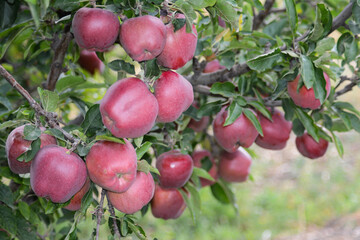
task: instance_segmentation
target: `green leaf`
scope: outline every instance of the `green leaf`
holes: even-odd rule
[[[18,11],[19,11],[20,1],[0,1],[0,29],[4,29],[11,26],[14,22],[16,19]]]
[[[322,69],[316,68],[315,73],[316,77],[315,77],[316,79],[313,86],[315,97],[317,99],[319,99],[321,104],[324,102],[327,94],[326,89],[326,81],[324,77]]]
[[[0,220],[0,228],[5,230],[10,233],[14,235],[16,235],[17,231],[17,220],[15,215],[12,211],[11,209],[4,205],[0,205],[0,211],[1,215]]]
[[[212,6],[216,3],[216,0],[196,0],[189,2],[193,7],[194,9],[199,10],[200,10],[207,7]]]
[[[141,146],[144,136],[143,136],[133,139],[136,146],[139,147]]]
[[[315,126],[314,120],[306,113],[300,108],[296,107],[295,109],[295,113],[298,118],[301,122],[307,131],[315,140],[317,143],[319,140],[319,138],[317,134],[317,130]]]
[[[305,129],[301,121],[297,118],[293,121],[292,130],[295,134],[297,136],[302,136],[304,133]]]
[[[344,152],[343,145],[340,139],[336,136],[334,132],[331,132],[332,134],[333,139],[338,153],[341,158],[343,157]]]
[[[248,61],[247,62],[248,65],[252,70],[256,70],[260,72],[264,71],[273,67],[274,63],[275,63],[281,59],[281,50],[279,49],[275,49],[275,50],[269,53],[264,54],[256,57]]]
[[[293,36],[294,38],[297,30],[298,21],[298,18],[296,10],[295,1],[293,0],[285,0],[286,11],[288,16],[290,27],[292,31]]]
[[[76,86],[80,84],[84,83],[87,81],[83,78],[78,76],[67,76],[62,78],[61,78],[56,82],[56,86],[55,89],[59,92],[61,92],[67,89],[71,89]]]
[[[58,106],[59,96],[57,93],[47,90],[41,89],[39,86],[37,89],[39,94],[41,103],[45,111],[50,112],[55,112]]]
[[[300,55],[301,73],[301,75],[303,82],[307,89],[311,88],[316,80],[314,66],[311,60],[308,56],[304,55]]]
[[[176,18],[172,20],[172,23],[174,27],[174,32],[178,31],[179,30],[183,27],[184,27],[186,23],[186,19]]]
[[[143,156],[150,148],[152,144],[152,143],[147,141],[147,142],[144,143],[140,146],[142,147],[138,147],[136,150],[137,158],[137,160],[140,160]]]
[[[226,126],[230,125],[236,121],[242,113],[243,109],[243,108],[238,105],[234,100],[230,105],[228,109],[228,114],[226,119],[224,123],[224,126]]]
[[[19,119],[15,120],[12,120],[4,122],[0,124],[0,130],[6,129],[7,128],[11,128],[15,126],[23,125],[27,123],[29,123],[29,121],[24,119]]]
[[[188,182],[185,186],[184,188],[190,193],[190,203],[191,201],[190,207],[188,204],[188,208],[192,214],[194,223],[196,224],[197,219],[200,213],[201,205],[201,199],[198,191],[192,184]],[[181,192],[183,191],[182,189]]]
[[[232,97],[236,95],[235,89],[235,85],[233,83],[229,82],[217,82],[213,84],[210,90],[211,93],[216,94],[223,95],[221,96],[228,97]]]
[[[101,140],[113,142],[122,144],[126,144],[125,143],[124,139],[120,138],[112,137],[114,136],[104,135],[97,135],[95,139],[95,140],[99,141]]]
[[[131,74],[135,74],[135,69],[134,65],[133,65],[122,60],[115,60],[111,62],[108,65],[109,68],[115,71],[123,71]]]
[[[272,100],[274,100],[278,98],[287,88],[287,85],[289,81],[292,81],[297,77],[298,73],[297,71],[293,72],[289,72],[285,74],[277,81],[277,85],[274,92],[272,96]]]
[[[83,197],[81,200],[81,206],[80,210],[84,215],[91,204],[92,204],[94,200],[93,196],[93,192],[92,185],[89,190]]]
[[[18,204],[18,207],[20,212],[24,217],[25,219],[29,221],[30,220],[31,210],[28,204],[22,201],[21,200]]]
[[[21,162],[23,161],[28,162],[32,160],[35,156],[36,154],[40,149],[41,142],[40,138],[37,138],[34,142],[33,140],[30,146],[30,149],[29,149],[18,157],[17,160]]]
[[[94,104],[87,112],[85,116],[85,118],[81,126],[83,128],[83,132],[84,134],[88,134],[90,135],[95,134],[96,130],[102,129],[103,127],[102,119],[101,114],[99,108],[99,104]]]
[[[353,37],[353,40],[348,48],[345,49],[345,59],[347,63],[348,61],[348,63],[356,59],[358,55],[358,42],[355,37],[354,39]]]
[[[30,141],[35,140],[40,137],[41,133],[41,132],[40,128],[37,127],[33,125],[25,125],[23,133],[24,134],[24,138],[25,140],[29,140]]]
[[[208,173],[208,171],[202,168],[195,167],[194,166],[192,175],[203,178],[207,179],[211,181],[215,181],[213,177]]]
[[[317,3],[315,24],[309,38],[310,40],[315,42],[320,39],[327,35],[330,31],[332,27],[332,17],[331,13],[326,7],[324,4],[318,4]]]
[[[174,4],[176,8],[177,9],[184,14],[186,22],[186,32],[190,33],[191,31],[192,33],[192,27],[193,23],[196,18],[197,17],[192,5],[191,5],[190,1],[181,0],[177,0]]]
[[[324,54],[327,51],[331,51],[335,44],[335,40],[333,38],[329,37],[322,39],[316,43],[316,46],[315,51],[320,55]]]
[[[223,101],[219,100],[220,101],[210,102],[209,102],[201,106],[198,112],[198,115],[200,118],[204,116],[210,116],[215,114],[220,111],[222,107]]]
[[[127,224],[128,226],[133,232],[140,240],[146,240],[147,238],[143,231],[140,230],[141,227],[137,225],[136,225],[130,221],[128,220],[127,219]]]
[[[25,32],[25,30],[29,29],[31,26],[31,21],[29,21],[17,25],[10,28],[1,32],[0,35],[0,58],[1,60],[4,56],[6,52],[9,47],[13,42],[15,40],[19,37],[21,36],[21,34]]]
[[[354,113],[359,116],[360,116],[360,111],[357,110],[351,103],[347,102],[338,101],[334,103],[333,106],[339,109],[345,109],[350,111]]]
[[[53,7],[56,9],[61,9],[61,10],[69,12],[74,11],[74,10],[79,8],[80,6],[80,2],[77,0],[55,0]]]
[[[5,185],[1,183],[0,184],[0,202],[2,202],[9,206],[10,207],[12,207],[14,202],[14,198],[10,188],[8,188],[10,187]]]
[[[196,224],[197,219],[198,215],[197,216],[198,212],[197,209],[194,207],[192,202],[191,202],[189,197],[187,193],[181,188],[179,189],[178,189],[182,196],[186,204],[186,205],[190,212],[190,214],[194,224]]]
[[[254,112],[251,110],[247,109],[243,109],[243,112],[246,116],[252,123],[261,136],[263,136],[263,133],[262,128],[259,121],[256,116]]]
[[[217,1],[214,7],[217,11],[222,19],[223,19],[231,25],[232,29],[237,30],[239,27],[239,15],[240,15],[237,10],[238,6],[235,1],[231,0],[217,0]]]
[[[156,62],[156,59],[152,59],[145,62],[145,77],[150,78],[157,78],[161,75],[161,71],[160,71],[159,67]]]
[[[249,102],[248,104],[255,108],[258,111],[264,116],[270,120],[271,122],[272,120],[272,119],[270,111],[266,108],[264,104],[258,101],[251,101],[253,102]]]

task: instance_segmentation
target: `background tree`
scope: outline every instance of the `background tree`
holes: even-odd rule
[[[323,2],[286,0],[282,1],[269,0],[149,1],[94,1],[34,0],[18,1],[2,0],[1,5],[0,32],[0,137],[4,147],[0,149],[1,168],[0,203],[2,237],[10,239],[76,239],[79,232],[77,225],[93,217],[93,237],[99,239],[100,224],[106,221],[111,233],[110,239],[131,235],[143,239],[147,238],[134,213],[140,210],[142,215],[149,214],[166,219],[179,217],[187,206],[195,223],[198,219],[201,202],[199,189],[209,183],[214,197],[222,203],[236,205],[230,182],[242,182],[248,178],[252,151],[247,149],[255,142],[261,147],[274,150],[284,149],[291,130],[297,135],[296,144],[300,153],[309,158],[318,158],[324,154],[329,143],[335,145],[340,156],[344,155],[344,148],[338,136],[339,132],[360,131],[359,111],[348,102],[340,101],[339,97],[353,90],[359,84],[358,67],[358,43],[360,4],[356,1],[328,0]],[[36,163],[60,156],[68,161],[61,174],[48,166],[48,177],[34,178],[41,165]],[[102,177],[102,169],[111,169],[108,174],[125,181],[124,185],[109,184]],[[169,160],[183,166],[173,172],[165,166]],[[78,166],[82,179],[74,181],[70,172]],[[66,190],[72,188],[68,197],[55,198],[55,194]],[[120,156],[126,159],[126,167],[112,163]],[[28,165],[26,171],[18,170],[7,163]],[[44,193],[38,182],[45,182],[50,193]],[[195,157],[198,148],[207,150],[201,158]],[[55,137],[57,146],[46,146],[44,138],[53,143]],[[172,196],[174,202],[165,202],[163,196]],[[84,159],[91,181],[84,176],[85,165]],[[149,44],[153,47],[142,49],[137,44]],[[107,158],[112,164],[99,167]],[[340,37],[334,39],[333,32],[339,33]],[[176,44],[164,37],[177,40]],[[123,208],[124,202],[132,204]],[[100,29],[93,27],[101,23]]]

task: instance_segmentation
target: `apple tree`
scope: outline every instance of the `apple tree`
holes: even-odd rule
[[[359,64],[360,2],[341,0],[309,1],[305,0],[193,0],[140,1],[136,0],[1,0],[0,5],[0,136],[1,141],[0,156],[0,239],[78,239],[78,223],[91,220],[91,238],[99,239],[100,225],[106,223],[109,234],[108,239],[118,239],[130,235],[147,240],[147,234],[138,223],[138,218],[146,214],[165,219],[176,219],[188,208],[195,223],[201,207],[199,188],[209,187],[215,199],[224,204],[235,204],[231,185],[251,179],[251,151],[247,151],[254,143],[267,150],[280,151],[285,148],[291,132],[295,133],[297,150],[305,157],[315,159],[325,154],[329,144],[334,144],[340,157],[346,149],[337,136],[339,132],[360,131],[360,112],[348,102],[342,101],[338,98],[359,86]]]

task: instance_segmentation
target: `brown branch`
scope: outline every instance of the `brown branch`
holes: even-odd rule
[[[54,50],[54,56],[53,58],[51,67],[47,80],[46,88],[49,90],[53,91],[55,89],[56,83],[61,73],[64,71],[63,66],[64,58],[68,48],[68,46],[72,38],[72,34],[70,32],[70,25],[66,25],[64,31],[62,38],[59,40],[56,36],[52,45],[52,46]]]
[[[111,215],[111,216],[113,219],[113,224],[115,235],[119,238],[117,239],[121,239],[121,237],[116,221],[117,220],[116,217],[114,208],[112,204],[109,199],[107,192],[106,195],[108,202],[109,211]]]
[[[332,25],[332,29],[331,29],[330,33],[334,31],[339,28],[339,27],[344,25],[346,20],[352,15],[352,10],[354,2],[350,2],[343,10],[333,21]]]
[[[335,92],[334,97],[335,99],[344,94],[350,91],[356,86],[360,83],[360,78],[356,77],[354,77],[348,80],[350,80],[350,83],[348,84],[343,88],[342,89]]]
[[[266,17],[267,16],[271,13],[270,11],[275,1],[276,0],[266,0],[266,2],[264,4],[264,10],[260,11],[255,17],[253,21],[253,30],[257,30],[261,25]]]
[[[33,108],[38,115],[46,117],[45,118],[45,120],[50,127],[58,130],[72,143],[73,143],[80,141],[60,127],[60,126],[57,119],[57,114],[52,112],[48,112],[43,109],[38,102],[35,101],[32,97],[27,90],[22,87],[9,72],[7,72],[5,68],[1,65],[0,66],[0,75],[4,77],[10,84],[13,88],[17,90],[29,103],[31,108]]]
[[[99,238],[99,231],[102,218],[104,212],[103,207],[104,199],[106,192],[106,190],[104,189],[102,189],[100,202],[96,212],[97,218],[96,236],[96,240],[100,239]]]

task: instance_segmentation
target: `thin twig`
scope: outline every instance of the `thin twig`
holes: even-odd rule
[[[351,82],[345,86],[345,87],[340,90],[336,92],[335,91],[334,97],[335,99],[344,94],[350,91],[356,86],[360,83],[360,78],[356,77],[355,77],[350,80]]]
[[[116,217],[114,208],[112,204],[109,199],[108,194],[106,194],[106,195],[108,202],[109,211],[111,215],[111,216],[113,219],[113,224],[115,235],[116,237],[117,235],[118,239],[121,239],[121,237],[116,221],[117,220]]]
[[[257,30],[261,25],[266,17],[267,16],[271,13],[270,11],[275,1],[276,0],[266,0],[266,2],[264,4],[264,10],[260,11],[255,17],[253,21],[253,30]]]
[[[104,189],[102,189],[100,202],[96,212],[97,218],[96,236],[96,240],[100,239],[99,238],[99,231],[102,218],[104,212],[103,207],[104,199],[106,192],[106,190]]]

